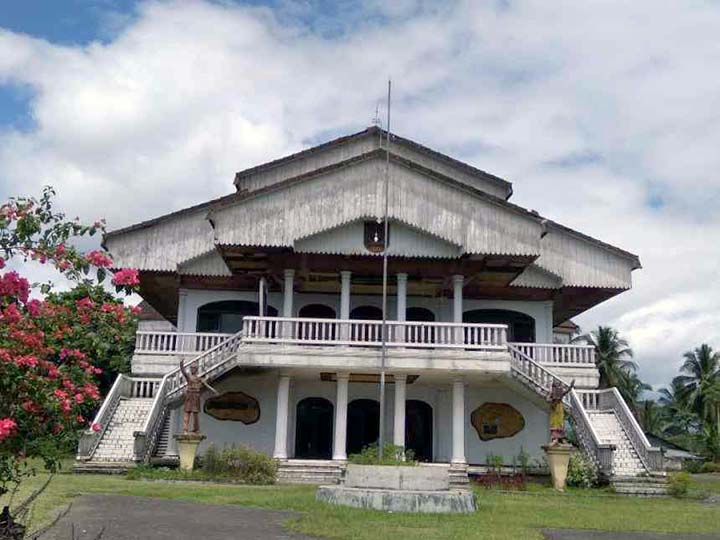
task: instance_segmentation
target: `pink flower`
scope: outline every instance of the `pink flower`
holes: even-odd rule
[[[95,250],[90,252],[85,255],[85,259],[91,264],[97,267],[106,268],[111,267],[113,263],[112,259],[108,255],[102,251],[98,250]]]
[[[38,317],[41,312],[42,302],[36,299],[31,299],[26,305],[28,311],[32,317]]]
[[[56,248],[56,255],[58,256],[62,256],[66,251],[64,244],[60,243]]]
[[[94,308],[95,304],[93,300],[88,297],[84,297],[79,300],[76,301],[76,307],[79,309],[90,309]]]
[[[97,423],[92,423],[91,427],[92,431],[97,432],[98,432],[101,430],[101,426]]]
[[[4,258],[0,257],[0,269],[2,269],[4,268],[6,263]]]
[[[38,365],[38,359],[33,356],[20,356],[14,359],[14,363],[19,367],[26,367],[33,368]]]
[[[114,274],[112,281],[113,285],[126,286],[134,286],[139,285],[140,281],[138,271],[135,269],[122,269]]]
[[[17,428],[17,424],[14,419],[10,418],[2,418],[0,421],[0,441],[14,434]]]
[[[74,397],[76,402],[77,403],[79,404],[84,402],[84,396],[80,393],[76,393]]]
[[[12,271],[0,276],[0,297],[5,296],[15,297],[23,303],[27,302],[29,293],[29,282],[24,278],[20,277],[18,273],[14,271]]]

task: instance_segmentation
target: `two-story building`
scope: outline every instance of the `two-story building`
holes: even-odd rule
[[[178,370],[179,358],[195,364],[221,395],[204,397],[201,425],[207,444],[247,444],[280,460],[283,479],[325,479],[335,476],[349,456],[378,440],[382,331],[386,328],[386,440],[409,449],[422,461],[449,465],[459,475],[499,454],[507,464],[522,451],[539,461],[548,438],[547,393],[554,379],[576,383],[567,400],[579,443],[609,477],[656,471],[661,463],[616,389],[597,390],[598,374],[590,346],[554,343],[554,327],[631,287],[631,272],[641,266],[637,256],[573,230],[511,202],[511,183],[404,138],[392,136],[388,153],[384,131],[373,127],[236,174],[230,195],[106,234],[105,244],[118,266],[139,269],[142,298],[175,327],[169,330],[148,326],[138,331],[131,375],[119,377],[97,417],[102,431],[85,433],[77,456],[88,467],[120,467],[174,456],[173,435],[179,432],[184,381]],[[384,213],[386,177],[388,189],[388,306],[385,326],[382,319]]]

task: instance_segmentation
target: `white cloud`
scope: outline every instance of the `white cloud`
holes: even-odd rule
[[[35,129],[0,132],[0,196],[37,192],[43,183],[56,185],[67,212],[90,219],[105,215],[114,228],[230,192],[233,172],[302,148],[306,142],[369,125],[389,74],[395,82],[394,127],[399,132],[515,182],[515,201],[582,231],[640,254],[643,264],[634,288],[579,318],[587,329],[599,323],[616,325],[630,337],[644,376],[655,385],[666,381],[679,365],[681,353],[705,340],[720,347],[717,288],[720,181],[714,172],[720,169],[718,101],[720,78],[713,70],[720,54],[715,35],[720,19],[720,7],[706,2],[660,3],[652,1],[447,3],[440,6],[407,0],[401,3],[342,4],[337,10],[347,15],[338,32],[327,31],[333,22],[319,16],[316,28],[308,24],[314,14],[290,2],[274,11],[198,1],[148,2],[108,42],[79,47],[60,46],[0,29],[0,83],[29,85],[35,93],[31,105]]]

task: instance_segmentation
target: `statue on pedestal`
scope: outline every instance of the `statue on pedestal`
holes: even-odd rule
[[[566,442],[566,433],[564,427],[565,420],[564,413],[563,398],[574,388],[575,380],[567,387],[557,379],[554,379],[550,393],[547,399],[550,403],[550,433],[551,445]]]
[[[190,373],[185,369],[184,360],[180,360],[180,369],[187,382],[187,386],[185,394],[184,408],[183,431],[184,434],[192,433],[199,434],[200,395],[204,386],[216,395],[220,394],[202,378],[198,374],[198,368],[197,364],[190,365]],[[193,420],[193,428],[192,432],[189,429],[191,415]]]

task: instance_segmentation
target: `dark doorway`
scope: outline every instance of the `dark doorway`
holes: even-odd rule
[[[511,342],[535,342],[535,320],[530,316],[526,314],[510,310],[494,309],[476,309],[478,310],[466,311],[463,315],[463,322],[471,323],[490,324],[504,324],[508,325],[508,334],[507,339]]]
[[[301,325],[299,329],[299,338],[306,340],[317,340],[326,341],[335,339],[335,325],[326,323],[316,323],[308,322],[307,325]],[[320,304],[309,304],[301,308],[298,313],[299,318],[324,319],[336,319],[336,313],[334,309],[326,305]]]
[[[352,325],[351,336],[351,341],[370,342],[380,342],[382,338],[381,329],[381,325],[375,324],[368,324],[356,323]],[[382,321],[382,310],[374,306],[360,306],[353,309],[350,313],[350,320],[357,320]]]
[[[435,343],[435,328],[428,326],[419,326],[411,325],[406,328],[405,341],[409,343]],[[406,320],[420,322],[435,322],[435,316],[431,310],[420,307],[411,307],[406,309]]]
[[[432,407],[424,401],[416,400],[406,400],[406,416],[405,435],[406,449],[411,450],[414,454],[415,459],[422,462],[432,462],[433,458],[433,416]]]
[[[350,402],[348,406],[347,435],[347,452],[349,455],[361,452],[363,448],[377,442],[379,437],[379,402],[371,399],[357,399]]]
[[[382,311],[380,308],[373,306],[359,306],[350,311],[350,320],[382,320]]]
[[[298,316],[302,318],[334,319],[336,318],[336,313],[334,309],[329,306],[321,304],[308,304],[299,309]]]
[[[332,459],[332,446],[334,415],[334,408],[332,403],[324,398],[310,397],[302,400],[297,404],[296,417],[295,457],[299,459]]]
[[[198,308],[197,315],[196,332],[234,333],[239,332],[243,326],[243,317],[248,316],[257,316],[259,312],[259,304],[256,302],[244,301],[220,301],[206,304]],[[266,306],[266,316],[277,316],[277,310],[270,306]]]

